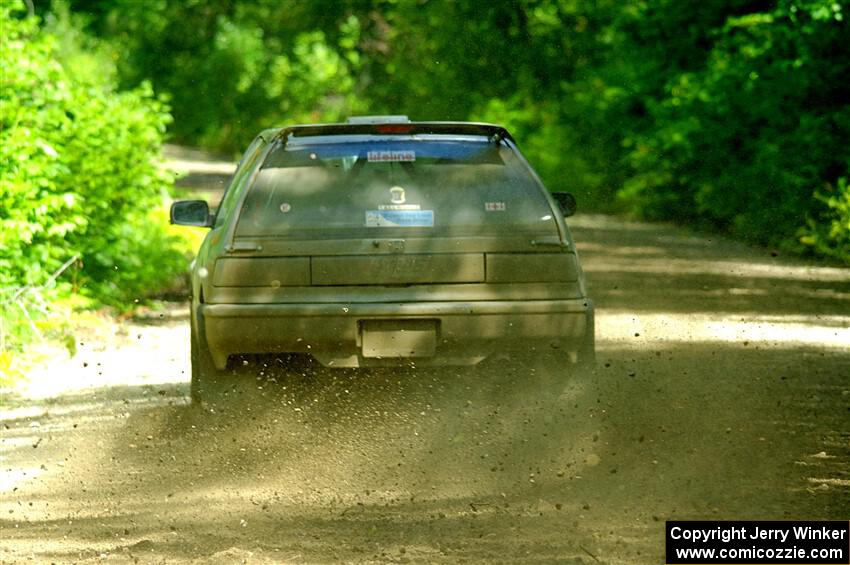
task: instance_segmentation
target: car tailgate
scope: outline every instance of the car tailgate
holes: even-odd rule
[[[374,285],[397,284],[462,283],[485,282],[485,261],[483,253],[456,253],[454,254],[440,254],[368,255],[313,257],[311,261],[312,285]]]

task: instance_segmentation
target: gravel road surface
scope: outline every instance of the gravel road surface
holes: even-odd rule
[[[580,216],[571,221],[598,309],[599,367],[579,375],[543,362],[500,359],[473,369],[356,372],[282,371],[252,361],[241,370],[242,393],[226,405],[207,411],[188,404],[188,326],[186,305],[114,325],[114,331],[81,344],[74,359],[57,359],[0,400],[0,558],[1,562],[230,563],[444,563],[541,562],[635,564],[663,563],[665,519],[848,519],[850,506],[850,270],[790,260],[763,250],[666,226],[632,223],[606,216]]]

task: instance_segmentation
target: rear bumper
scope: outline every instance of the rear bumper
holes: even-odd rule
[[[206,338],[216,365],[223,369],[229,355],[244,353],[310,353],[325,365],[354,366],[399,363],[400,359],[388,360],[364,359],[361,352],[363,322],[370,320],[434,320],[436,329],[436,355],[416,359],[416,364],[473,364],[495,351],[522,350],[544,347],[570,348],[582,341],[593,313],[593,303],[586,299],[562,300],[378,303],[247,304],[205,304],[200,307]]]

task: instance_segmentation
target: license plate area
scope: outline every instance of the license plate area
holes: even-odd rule
[[[390,358],[433,357],[436,351],[438,320],[362,320],[360,324],[360,331],[362,354],[364,358]]]

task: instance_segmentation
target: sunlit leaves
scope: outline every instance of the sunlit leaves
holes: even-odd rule
[[[169,283],[175,273],[185,269],[183,254],[174,248],[175,239],[164,232],[161,214],[154,220],[150,214],[160,209],[171,180],[158,166],[160,146],[170,118],[163,103],[154,97],[149,83],[131,91],[115,92],[110,72],[100,72],[112,64],[93,40],[84,39],[73,19],[60,12],[45,29],[35,18],[26,18],[22,1],[13,10],[6,5],[0,10],[4,41],[0,42],[0,162],[0,280],[1,298],[24,286],[40,287],[58,267],[74,256],[80,257],[64,278],[73,279],[76,289],[120,305]]]
[[[819,201],[826,205],[827,209],[821,212],[819,217],[809,217],[805,227],[800,230],[800,240],[802,244],[810,247],[821,254],[845,260],[850,256],[850,186],[846,178],[841,177],[835,185],[827,185],[824,189],[817,192],[816,197]]]
[[[707,39],[693,45],[649,73],[638,77],[637,90],[642,92],[652,121],[635,130],[626,161],[634,171],[620,195],[632,210],[648,217],[702,221],[760,242],[798,248],[795,232],[810,219],[823,217],[823,201],[814,196],[824,182],[835,186],[838,176],[848,174],[848,162],[840,156],[850,139],[850,132],[836,126],[836,119],[847,110],[847,98],[839,93],[841,77],[850,74],[850,54],[843,39],[849,31],[840,17],[824,17],[841,13],[840,6],[818,1],[781,3],[773,9],[730,5],[721,10],[725,20],[696,11],[676,15],[692,36]],[[651,20],[633,20],[630,35],[624,47],[633,51],[635,57],[658,58],[655,46],[645,44],[645,35],[658,33]],[[812,244],[815,233],[823,243],[832,229],[809,230],[805,243],[823,254],[825,247]],[[665,81],[660,91],[652,84],[662,77]]]
[[[548,0],[423,2],[345,1],[334,3],[268,0],[200,2],[110,0],[104,3],[94,27],[115,42],[122,84],[134,87],[144,78],[152,81],[155,92],[169,95],[177,119],[170,130],[178,140],[233,152],[243,149],[259,130],[282,124],[338,120],[355,113],[399,113],[418,119],[484,119],[508,125],[550,188],[577,192],[583,204],[655,218],[703,224],[764,243],[800,246],[795,233],[811,218],[822,218],[829,206],[813,196],[822,185],[850,175],[845,155],[850,136],[839,115],[848,107],[846,83],[850,72],[846,2],[827,0],[685,2],[675,1]]]

